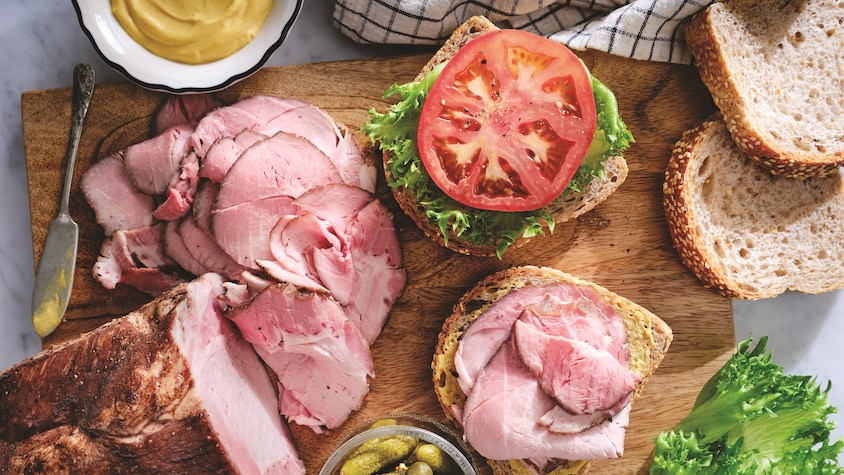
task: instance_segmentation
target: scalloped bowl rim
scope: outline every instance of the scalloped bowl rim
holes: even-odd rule
[[[80,26],[102,59],[109,65],[137,84],[147,89],[178,94],[189,93],[214,92],[229,86],[257,72],[284,41],[301,10],[304,0],[275,0],[266,22],[253,40],[232,55],[211,63],[192,65],[171,61],[151,53],[131,38],[111,13],[110,0],[72,0]]]

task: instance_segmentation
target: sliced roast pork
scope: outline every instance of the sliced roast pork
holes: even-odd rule
[[[203,158],[200,166],[199,173],[200,177],[206,178],[215,183],[220,183],[224,178],[233,164],[244,151],[267,136],[250,130],[245,130],[232,137],[222,137],[212,144]]]
[[[259,355],[278,377],[281,413],[290,420],[310,427],[318,433],[325,429],[334,429],[344,422],[352,411],[358,409],[369,391],[368,378],[373,375],[373,365],[367,341],[356,325],[349,321],[340,305],[327,294],[299,288],[288,283],[265,288],[246,305],[232,309],[228,315],[237,326],[245,339],[254,345]]]
[[[333,162],[342,175],[345,183],[363,188],[371,192],[375,191],[376,170],[373,164],[365,158],[352,134],[343,126],[339,125],[324,111],[309,103],[293,99],[259,95],[247,98],[229,106],[220,108],[208,114],[200,120],[192,139],[193,146],[202,161],[214,146],[225,138],[234,138],[247,131],[267,136],[272,136],[279,132],[285,132],[302,137],[311,142]],[[218,155],[212,159],[214,164],[224,163],[228,160],[224,160]],[[209,171],[212,177],[216,171]],[[216,169],[216,165],[208,164]]]
[[[103,229],[106,235],[110,235],[118,229],[129,230],[141,228],[153,224],[153,212],[155,205],[152,197],[137,190],[132,183],[129,177],[121,155],[117,154],[112,154],[93,163],[81,178],[80,187],[87,201],[95,213],[96,221]]]
[[[104,240],[97,260],[92,270],[94,278],[108,289],[114,289],[118,283],[123,283],[155,296],[184,280],[175,271],[174,262],[164,252],[164,226],[160,223],[155,225],[129,231],[118,230]]]
[[[164,195],[164,201],[154,210],[153,215],[156,219],[163,220],[176,220],[187,214],[191,209],[197,190],[199,181],[198,170],[198,160],[195,153],[191,152],[181,160],[179,173],[173,176],[169,186]]]
[[[374,342],[384,325],[390,309],[404,288],[406,276],[401,266],[401,255],[398,242],[388,210],[371,194],[360,188],[342,184],[335,184],[311,189],[293,202],[296,212],[279,220],[270,237],[270,247],[274,259],[287,271],[310,279],[330,291],[332,295],[346,310],[350,320],[360,327],[369,342]]]
[[[496,301],[472,322],[464,333],[455,355],[458,382],[467,396],[466,403],[458,417],[462,422],[469,443],[485,457],[495,459],[569,459],[578,460],[613,458],[621,456],[630,398],[642,377],[630,369],[627,334],[623,316],[613,309],[591,288],[564,283],[518,287]]]
[[[534,376],[523,364],[512,341],[508,339],[499,349],[479,376],[474,389],[469,393],[463,412],[463,423],[465,436],[474,449],[484,457],[497,460],[518,459],[550,459],[579,460],[617,458],[623,453],[625,428],[629,420],[629,406],[610,420],[577,433],[555,433],[539,422],[546,414],[554,409],[556,403],[542,388]]]
[[[230,322],[221,313],[222,279],[210,274],[174,288],[144,307],[63,345],[49,349],[0,373],[0,472],[35,473],[304,473],[304,466],[297,455],[288,430],[277,410],[277,399],[271,380],[250,345],[238,337]]]
[[[187,94],[183,95],[171,95],[156,112],[153,118],[153,129],[156,134],[160,133],[174,126],[185,125],[195,126],[199,119],[207,113],[214,109],[223,105],[222,101],[211,94]]]
[[[132,183],[138,191],[151,195],[160,195],[165,193],[176,175],[179,173],[183,160],[193,150],[189,140],[194,128],[187,125],[178,125],[168,129],[157,135],[142,142],[128,146],[123,154],[124,160],[128,175]]]

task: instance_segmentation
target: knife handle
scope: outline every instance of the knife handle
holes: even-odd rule
[[[64,215],[69,215],[69,198],[79,143],[84,122],[94,89],[95,75],[93,68],[86,64],[79,64],[74,67],[73,76],[72,112],[68,147],[65,159],[66,163],[66,169],[59,214]]]

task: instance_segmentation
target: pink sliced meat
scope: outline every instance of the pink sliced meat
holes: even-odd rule
[[[574,414],[598,414],[609,418],[616,413],[610,410],[627,400],[642,378],[608,352],[596,349],[587,343],[565,337],[549,335],[530,323],[519,320],[514,325],[513,337],[518,354],[522,361],[536,377],[544,391],[554,398],[562,407]]]
[[[534,376],[523,364],[512,341],[508,339],[499,349],[479,375],[474,388],[469,394],[464,407],[462,423],[467,442],[482,456],[496,460],[517,459],[548,459],[583,460],[617,458],[623,454],[625,428],[629,421],[629,406],[614,417],[590,428],[574,434],[555,433],[539,422],[557,405],[542,388]]]
[[[182,219],[178,227],[178,233],[188,252],[204,268],[234,280],[238,278],[245,269],[223,250],[211,235],[197,225],[193,218],[189,216]]]
[[[311,104],[291,99],[283,99],[293,107],[256,130],[266,135],[271,135],[280,131],[291,133],[305,138],[326,154],[335,165],[343,178],[343,182],[350,185],[359,187],[371,193],[375,191],[376,170],[373,164],[367,162],[359,147],[357,141],[345,126],[338,125],[332,117],[319,108]]]
[[[149,139],[127,147],[123,154],[124,161],[130,180],[139,191],[151,195],[163,195],[180,171],[183,160],[191,151],[190,137],[193,131],[193,127],[188,125],[176,125]]]
[[[292,196],[281,195],[252,201],[214,211],[211,226],[213,238],[227,254],[233,258],[236,263],[246,268],[257,269],[256,261],[272,259],[269,236],[271,231],[281,217],[290,214],[294,209]]]
[[[219,185],[206,179],[201,179],[197,187],[197,190],[192,207],[192,212],[193,218],[196,222],[197,226],[206,231],[210,232],[211,228],[212,213],[217,196],[219,192]]]
[[[180,172],[172,178],[169,188],[165,191],[165,201],[154,210],[153,215],[156,219],[163,220],[176,220],[186,215],[191,209],[192,204],[196,194],[199,180],[198,173],[198,161],[195,153],[192,152],[184,157],[180,165]]]
[[[566,298],[547,299],[532,305],[527,306],[519,317],[521,321],[528,323],[548,334],[572,339],[587,343],[598,350],[609,352],[622,364],[627,365],[629,358],[629,350],[627,344],[627,332],[623,320],[614,309],[591,288],[583,286],[570,286]]]
[[[221,137],[210,147],[201,162],[199,173],[200,177],[207,178],[216,183],[220,183],[224,178],[230,168],[240,155],[248,148],[261,140],[267,138],[267,136],[250,130],[245,130],[232,137]]]
[[[311,143],[297,136],[281,132],[256,144],[245,151],[232,166],[221,183],[216,205],[216,211],[244,203],[282,195],[296,198],[311,188],[332,183],[341,183],[342,179],[331,161]]]
[[[152,215],[154,207],[154,202],[152,197],[137,190],[133,185],[130,180],[123,161],[121,155],[115,154],[105,157],[93,163],[83,175],[80,182],[81,189],[88,203],[94,211],[97,223],[102,227],[106,235],[111,235],[115,230],[122,229],[126,230],[141,228],[151,225],[154,220]]]
[[[256,95],[241,100],[231,105],[218,108],[208,113],[198,122],[191,140],[195,151],[200,159],[204,158],[211,146],[222,137],[234,137],[245,130],[255,131],[296,105],[288,100],[270,96]]]
[[[196,275],[203,275],[210,270],[194,257],[188,249],[179,232],[180,221],[168,221],[165,225],[163,238],[165,253],[177,263],[182,268],[189,273]]]
[[[346,420],[351,412],[359,408],[369,390],[368,379],[374,371],[367,341],[355,324],[348,321],[342,308],[328,295],[298,288],[287,283],[267,288],[254,297],[249,304],[232,310],[229,315],[245,339],[254,345],[259,355],[278,376],[281,413],[290,420],[311,427],[315,432],[338,427]]]
[[[401,266],[401,255],[397,238],[387,209],[371,194],[357,187],[341,184],[313,188],[294,201],[296,212],[282,218],[272,230],[270,248],[274,258],[287,271],[307,278],[328,289],[339,303],[345,307],[349,319],[359,326],[369,342],[374,342],[384,325],[391,307],[404,288],[406,276]]]
[[[160,133],[174,126],[187,125],[195,126],[199,119],[207,113],[214,109],[223,105],[223,102],[211,94],[186,94],[184,95],[173,95],[169,97],[155,113],[153,119],[153,126],[156,133]]]
[[[120,283],[131,286],[148,294],[157,295],[183,280],[170,270],[174,262],[165,254],[163,237],[164,225],[160,223],[155,225],[129,231],[117,230],[103,242],[99,255],[92,271],[95,279],[108,289],[113,289]]]
[[[458,381],[464,393],[469,395],[479,374],[499,348],[510,336],[513,324],[519,317],[526,306],[534,305],[548,299],[553,295],[560,299],[569,300],[573,299],[573,290],[568,286],[559,287],[553,284],[547,285],[524,286],[513,290],[501,298],[476,318],[466,330],[455,354],[455,366],[458,373]]]
[[[313,104],[293,99],[258,95],[247,98],[229,106],[220,108],[210,113],[200,121],[192,139],[193,146],[200,158],[205,160],[217,143],[224,143],[224,149],[235,145],[222,139],[236,137],[245,131],[271,136],[279,132],[285,132],[302,137],[311,142],[333,162],[347,184],[360,187],[371,192],[375,192],[376,167],[364,157],[354,136],[343,126],[336,123],[332,117]],[[216,155],[208,163],[209,169],[206,176],[219,178],[220,172],[232,158]]]

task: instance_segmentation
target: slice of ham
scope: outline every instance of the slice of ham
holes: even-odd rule
[[[193,127],[188,125],[176,125],[151,138],[127,147],[123,154],[124,162],[131,182],[137,190],[150,195],[160,195],[165,193],[176,175],[180,172],[181,166],[184,159],[191,151],[190,137],[193,131]]]
[[[163,103],[155,113],[153,119],[153,129],[156,134],[160,133],[174,126],[186,125],[195,126],[199,119],[207,113],[212,110],[223,105],[222,101],[211,94],[185,94],[168,96],[167,100]]]
[[[169,270],[175,263],[164,253],[164,225],[160,223],[155,225],[129,231],[117,230],[110,237],[105,239],[96,262],[92,269],[93,277],[106,289],[114,289],[119,284],[126,284],[152,295],[157,295],[183,281],[176,273]]]
[[[198,124],[191,143],[202,161],[218,142],[223,143],[223,139],[237,137],[245,131],[270,136],[284,132],[302,137],[311,142],[331,160],[343,176],[343,182],[375,192],[376,168],[363,155],[356,140],[346,127],[338,124],[323,110],[309,103],[293,99],[259,95],[250,97],[229,106],[220,108],[206,115]],[[225,164],[233,159],[217,155],[210,158],[208,177],[218,176],[218,164]],[[233,145],[228,142],[223,148]]]
[[[334,165],[325,154],[308,141],[292,134],[281,132],[252,146],[241,155],[231,167],[221,183],[215,209],[219,210],[245,203],[271,197],[288,196],[295,198],[312,188],[331,183],[342,183],[342,179]]]
[[[211,224],[213,207],[219,192],[219,184],[203,179],[201,179],[197,187],[197,192],[192,207],[192,214],[197,226],[206,231],[211,232]]]
[[[249,269],[257,269],[257,261],[272,259],[269,236],[271,231],[281,217],[289,214],[293,209],[294,198],[284,195],[260,199],[213,211],[211,227],[213,237],[220,247],[240,265]]]
[[[211,272],[215,272],[233,280],[237,279],[245,269],[223,250],[212,236],[198,226],[193,218],[189,216],[182,219],[178,227],[178,234],[186,249],[194,259]]]
[[[83,175],[80,182],[80,187],[88,203],[94,211],[97,223],[101,226],[107,236],[120,229],[127,230],[142,228],[153,224],[153,217],[154,201],[152,197],[137,190],[132,184],[120,154],[111,154],[93,163]]]
[[[407,278],[401,266],[401,255],[397,238],[387,209],[371,194],[360,188],[342,184],[334,184],[311,189],[293,202],[295,212],[280,219],[270,234],[270,247],[273,257],[286,271],[304,277],[329,290],[337,301],[346,309],[349,319],[358,325],[370,343],[374,342],[384,325],[390,309],[404,287]]]
[[[369,391],[368,380],[374,373],[369,347],[365,338],[356,325],[348,321],[342,308],[326,294],[300,289],[287,283],[265,288],[245,306],[234,308],[228,315],[237,326],[245,339],[253,344],[260,356],[279,378],[280,412],[290,420],[310,427],[319,434],[324,428],[334,429],[344,422],[352,411],[358,409]]]
[[[195,151],[200,159],[204,158],[211,146],[222,137],[235,137],[244,130],[257,131],[275,118],[296,106],[296,101],[271,96],[255,95],[238,101],[233,104],[218,108],[206,114],[198,122],[191,140]]]
[[[514,325],[513,337],[521,360],[535,376],[543,389],[564,408],[574,414],[599,414],[605,418],[613,416],[617,411],[611,410],[621,403],[626,403],[637,384],[642,378],[608,352],[597,349],[587,343],[569,338],[547,334],[529,323],[519,320]]]
[[[220,183],[224,178],[228,171],[240,155],[247,149],[258,142],[268,137],[267,136],[247,129],[239,133],[234,137],[221,137],[210,147],[201,162],[199,173],[200,177],[207,178],[213,182]]]
[[[191,209],[192,204],[196,194],[199,180],[198,171],[198,161],[195,153],[191,152],[185,156],[180,164],[180,172],[172,177],[169,187],[165,193],[165,200],[154,210],[153,215],[156,219],[163,220],[176,220],[187,214]]]
[[[508,339],[499,349],[479,376],[474,389],[468,396],[464,406],[462,422],[466,439],[477,452],[487,458],[497,460],[520,459],[546,459],[587,460],[617,458],[623,454],[625,428],[629,421],[629,406],[614,417],[590,428],[573,434],[551,432],[541,421],[556,405],[555,401],[544,391],[532,373],[524,366],[512,341]]]

